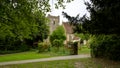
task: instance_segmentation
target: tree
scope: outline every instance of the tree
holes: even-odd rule
[[[18,49],[22,46],[20,45],[25,45],[26,41],[24,40],[28,39],[31,40],[37,37],[37,36],[42,37],[41,39],[42,41],[45,37],[45,36],[47,37],[46,33],[47,34],[49,34],[44,32],[48,31],[47,22],[47,20],[43,12],[41,11],[43,10],[37,10],[38,8],[36,2],[31,0],[32,1],[25,0],[21,1],[23,0],[0,0],[0,10],[1,8],[0,15],[0,42],[1,40],[0,45],[0,50],[4,51],[5,50],[20,50]]]
[[[89,0],[92,2],[90,3],[86,2],[87,8],[90,13],[90,19],[88,19],[85,17],[83,18],[83,22],[82,26],[85,31],[93,35],[93,40],[91,41],[92,43],[90,44],[92,57],[100,57],[114,60],[119,61],[120,61],[120,58],[115,58],[119,56],[120,56],[120,52],[119,48],[120,46],[119,39],[120,35],[119,37],[120,32],[119,34],[120,26],[120,1],[118,0]]]
[[[119,8],[120,10],[120,5],[118,4],[120,4],[119,0],[104,0],[106,1],[102,0],[89,0],[92,2],[90,3],[86,2],[85,4],[87,5],[87,8],[90,13],[90,19],[86,19],[82,22],[84,22],[83,24],[83,28],[90,33],[95,34],[119,34],[120,26],[120,22],[119,24],[120,18],[120,12]]]
[[[58,48],[59,46],[63,45],[64,40],[67,38],[65,37],[65,31],[64,31],[64,28],[62,26],[57,27],[57,29],[55,31],[53,31],[53,33],[50,35],[50,41],[53,46],[57,46]],[[58,43],[60,43],[58,47]],[[57,42],[56,41],[57,41]],[[56,42],[56,43],[55,43]],[[57,45],[56,44],[57,44]]]
[[[79,15],[79,13],[76,17],[72,17],[65,12],[62,12],[63,16],[67,18],[69,22],[73,25],[80,24],[81,22]]]
[[[58,51],[60,46],[63,45],[63,41],[58,39],[55,39],[52,44],[52,46],[57,47],[57,51]]]

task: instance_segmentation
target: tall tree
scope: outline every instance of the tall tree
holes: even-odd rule
[[[86,2],[85,4],[87,5],[87,8],[90,13],[90,19],[84,19],[83,28],[90,33],[95,34],[119,34],[120,26],[120,9],[119,11],[120,7],[120,1],[118,0],[89,0],[92,2],[90,3]]]
[[[45,33],[45,31],[48,31],[47,23],[47,19],[45,17],[44,12],[43,14],[42,10],[36,10],[40,8],[38,7],[36,2],[33,0],[29,1],[31,0],[1,0],[0,3],[0,10],[1,8],[0,15],[0,41],[1,41],[0,44],[2,47],[0,47],[1,48],[10,48],[11,50],[10,46],[18,46],[24,43],[25,41],[23,40],[27,39],[31,39],[36,38],[36,36],[42,37],[41,41],[42,40],[43,40],[48,33]],[[45,35],[44,37],[42,36]]]
[[[92,34],[93,36],[92,40],[90,44],[91,49],[91,53],[92,57],[98,57],[105,58],[113,60],[120,61],[120,58],[117,57],[120,56],[120,44],[119,40],[120,38],[119,34],[120,34],[119,32],[120,28],[120,1],[118,0],[89,0],[92,2],[90,3],[86,2],[87,8],[90,13],[90,19],[84,18],[83,19],[83,29],[88,32]]]

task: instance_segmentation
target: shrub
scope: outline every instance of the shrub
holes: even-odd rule
[[[38,42],[38,50],[39,54],[41,52],[49,51],[50,47],[49,43],[45,42]]]
[[[19,46],[19,50],[22,52],[23,51],[28,51],[29,50],[29,46],[26,44],[24,43]]]
[[[97,36],[93,36],[91,40],[93,41],[90,42],[91,52],[92,57],[98,57],[105,58],[113,60],[117,60],[120,61],[120,49],[119,51],[120,47],[120,36],[114,35],[95,35]]]
[[[80,40],[88,40],[90,38],[90,34],[85,33],[87,34],[82,33],[76,34],[78,33],[74,34],[82,39]]]
[[[78,42],[69,42],[67,43],[70,53],[70,55],[77,55],[78,53]]]
[[[60,27],[56,27],[58,28],[54,31],[53,32],[50,36],[50,41],[53,46],[55,45],[53,44],[57,43],[53,41],[55,41],[63,43],[66,38],[64,28],[62,26],[58,26]]]
[[[53,41],[53,45],[51,46],[60,47],[62,44],[63,46],[63,41],[61,40],[56,39]]]

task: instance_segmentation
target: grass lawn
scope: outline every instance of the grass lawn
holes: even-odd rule
[[[119,66],[120,62],[109,61],[107,60],[100,59],[86,58],[81,58],[83,59],[79,59],[65,60],[59,60],[55,61],[41,62],[34,63],[20,64],[14,65],[0,66],[0,68],[120,68],[120,64]]]
[[[116,62],[108,60],[103,59],[87,58],[81,58],[83,59],[79,59],[65,60],[58,60],[54,61],[38,62],[34,63],[20,64],[12,65],[0,66],[0,68],[120,68],[120,62]],[[58,56],[62,54],[58,54],[49,52],[42,53],[38,53],[34,51],[30,51],[28,52],[19,53],[13,54],[1,55],[0,58],[0,62],[7,61],[20,60],[35,59],[42,58],[46,58],[56,56]],[[85,46],[84,45],[81,49],[80,51],[79,49],[79,54],[90,54],[90,49]]]
[[[52,57],[50,54],[46,53],[38,53],[34,51],[27,51],[29,52],[16,53],[12,54],[0,55],[0,62],[10,61],[21,60],[33,59],[42,58]]]
[[[33,51],[21,52],[21,53],[13,53],[13,54],[0,55],[0,62],[7,62],[7,61],[17,61],[18,60],[40,59],[41,58],[55,57],[55,56],[64,56],[69,54],[68,51],[64,51],[63,47],[61,47],[59,51],[57,50],[57,51],[54,51],[54,49],[52,49],[52,51],[49,52],[38,53],[36,50],[33,50]],[[57,52],[58,51],[58,52]]]
[[[9,54],[4,55],[0,55],[0,62],[14,61],[18,60],[22,60],[35,59],[45,58],[57,56],[61,56],[68,55],[67,50],[66,53],[65,53],[63,48],[60,48],[62,49],[58,52],[53,52],[55,51],[49,52],[38,53],[35,51],[31,51],[19,53]],[[82,47],[81,50],[80,49],[78,53],[81,54],[89,54],[90,53],[90,49],[89,49],[86,47]],[[63,54],[63,52],[64,52],[64,53]]]
[[[21,60],[25,60],[34,59],[47,58],[49,57],[62,56],[67,54],[62,54],[61,52],[57,53],[58,52],[54,53],[56,52],[48,52],[38,53],[35,51],[28,51],[28,52],[14,53],[12,54],[0,55],[0,62],[14,61]]]
[[[90,48],[88,48],[85,44],[84,46],[80,46],[82,47],[78,49],[78,54],[90,54]]]

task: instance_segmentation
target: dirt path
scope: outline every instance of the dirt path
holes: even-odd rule
[[[28,60],[14,61],[4,62],[0,62],[0,67],[2,65],[6,65],[17,64],[21,64],[28,63],[37,62],[48,61],[61,60],[73,59],[82,58],[87,58],[91,56],[89,54],[85,54],[83,55],[79,55],[65,56],[54,57],[48,58],[36,59]]]

